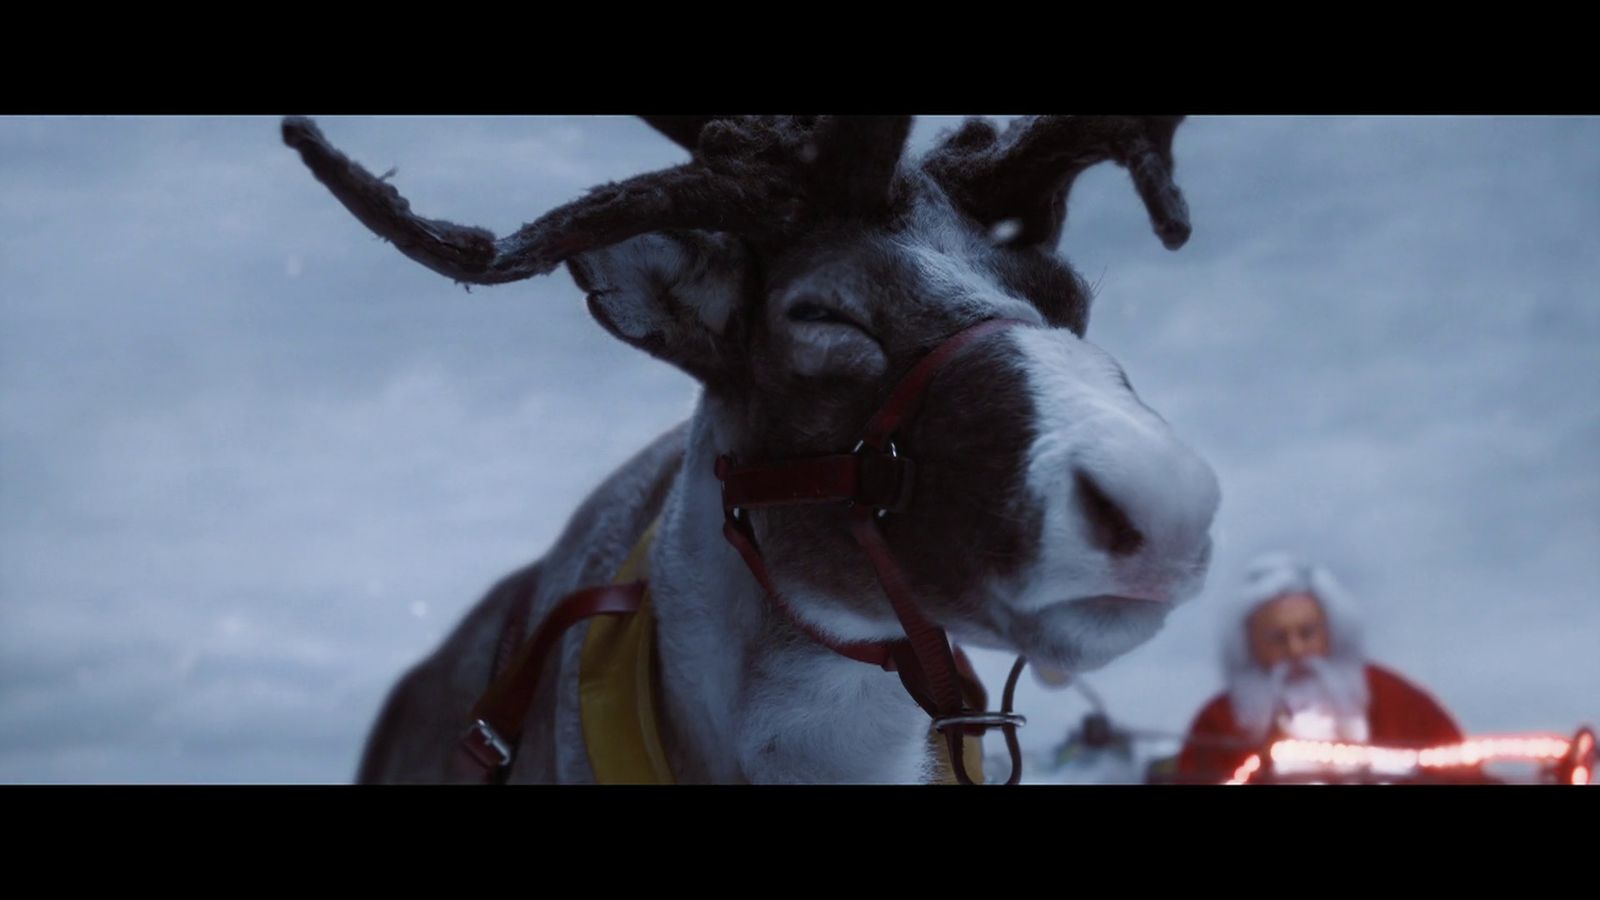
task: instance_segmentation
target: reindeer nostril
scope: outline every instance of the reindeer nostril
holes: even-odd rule
[[[1126,556],[1137,552],[1144,544],[1144,537],[1134,526],[1124,511],[1085,473],[1080,470],[1075,472],[1076,495],[1084,516],[1090,525],[1090,538],[1095,545],[1117,556]]]

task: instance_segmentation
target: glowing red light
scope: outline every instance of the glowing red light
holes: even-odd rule
[[[1244,784],[1261,766],[1261,759],[1259,755],[1253,755],[1241,764],[1227,784]]]
[[[1276,741],[1267,752],[1279,774],[1304,767],[1356,770],[1394,775],[1408,770],[1453,768],[1497,760],[1547,761],[1570,760],[1574,763],[1571,778],[1572,784],[1590,784],[1595,776],[1595,735],[1585,727],[1571,740],[1547,734],[1502,735],[1469,739],[1461,743],[1417,749],[1291,739]],[[1236,771],[1227,784],[1245,784],[1264,765],[1260,754],[1249,757]]]

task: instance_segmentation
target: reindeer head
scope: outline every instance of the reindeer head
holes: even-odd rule
[[[1030,324],[987,336],[939,372],[895,446],[916,464],[912,500],[881,524],[928,615],[962,641],[1015,650],[1042,662],[1076,670],[1101,665],[1153,635],[1175,603],[1198,591],[1210,558],[1209,525],[1219,499],[1214,475],[1137,396],[1116,362],[1083,338],[1090,299],[1085,283],[1055,252],[1075,174],[1105,159],[1127,167],[1165,245],[1175,249],[1188,238],[1187,209],[1171,178],[1174,119],[1047,117],[1017,120],[1002,134],[983,121],[970,121],[917,164],[902,160],[908,117],[753,117],[733,119],[657,118],[650,123],[692,153],[691,163],[599,188],[500,240],[482,230],[415,217],[399,193],[332,149],[307,119],[285,119],[285,139],[355,215],[407,255],[458,281],[489,284],[522,279],[566,263],[599,323],[618,338],[680,367],[703,383],[720,451],[750,462],[848,451],[900,376],[947,337],[979,321],[1005,317]],[[899,627],[839,508],[806,506],[755,511],[752,521],[779,589],[808,622],[849,641],[898,637]]]

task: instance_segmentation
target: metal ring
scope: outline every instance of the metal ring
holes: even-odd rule
[[[1023,727],[1026,723],[1026,717],[1015,713],[983,712],[937,717],[933,719],[933,727],[941,732],[950,727],[973,725],[981,725],[991,727],[1002,726]]]
[[[509,764],[513,756],[510,746],[488,722],[481,718],[474,721],[469,728],[465,737],[473,742],[468,745],[469,752],[488,767],[498,769]]]
[[[898,458],[898,453],[897,448],[892,440],[888,442],[887,452],[891,458]],[[859,454],[865,447],[865,438],[859,440],[850,452],[853,455]],[[874,517],[881,520],[887,517],[889,510],[885,508],[875,508],[874,513]],[[846,501],[846,506],[854,506],[854,501]]]
[[[898,457],[897,447],[891,439],[888,443],[887,451],[889,455],[894,458]],[[852,454],[858,454],[865,446],[865,439],[860,439],[850,452]]]

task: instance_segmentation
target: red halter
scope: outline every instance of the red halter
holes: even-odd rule
[[[816,642],[848,658],[897,672],[911,697],[933,718],[934,727],[946,737],[955,776],[962,784],[971,784],[962,755],[961,735],[1001,727],[1013,762],[1008,784],[1018,783],[1022,771],[1016,730],[1026,719],[1010,712],[1015,683],[1026,661],[1020,656],[1009,675],[1000,713],[971,710],[962,699],[959,674],[966,661],[951,645],[947,635],[922,613],[877,520],[908,506],[915,467],[898,453],[891,439],[915,413],[930,382],[960,352],[991,333],[1026,322],[999,318],[979,323],[948,338],[914,366],[867,425],[853,452],[739,466],[727,454],[717,458],[715,475],[723,483],[724,536],[739,553],[762,588],[797,628]],[[907,638],[882,642],[838,642],[819,632],[795,614],[775,588],[760,551],[746,510],[777,506],[843,502],[849,506],[852,534],[868,556]]]
[[[898,673],[910,696],[933,718],[933,725],[946,739],[953,770],[960,784],[972,784],[963,757],[962,735],[998,727],[1003,730],[1013,766],[1007,785],[1021,780],[1021,757],[1016,730],[1026,719],[1011,712],[1015,686],[1026,659],[1019,656],[1007,679],[1001,713],[973,710],[965,704],[961,691],[962,675],[976,683],[965,657],[920,610],[877,521],[908,506],[914,465],[898,454],[891,438],[916,411],[929,383],[958,353],[987,335],[1025,322],[997,318],[971,326],[945,340],[908,372],[866,427],[853,452],[739,466],[727,454],[716,459],[715,476],[723,483],[724,533],[773,602],[799,630],[818,643],[849,658]],[[870,559],[907,638],[884,642],[837,642],[818,631],[798,617],[777,591],[762,558],[746,510],[787,505],[843,502],[850,505],[851,531]],[[587,588],[563,599],[519,649],[506,644],[524,629],[527,604],[519,604],[508,623],[492,668],[494,681],[472,710],[473,723],[459,743],[458,759],[464,771],[486,782],[500,781],[506,776],[543,663],[556,638],[572,625],[595,615],[636,613],[644,594],[643,582]]]

